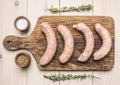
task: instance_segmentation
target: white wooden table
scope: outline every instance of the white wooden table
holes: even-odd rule
[[[0,85],[120,85],[120,47],[120,10],[119,12],[120,4],[120,0],[0,0],[0,52],[2,55],[2,57],[0,57]],[[30,20],[31,24],[31,27],[29,33],[27,33],[28,36],[33,30],[35,26],[37,20],[39,16],[46,15],[52,15],[52,16],[56,15],[60,16],[67,15],[65,16],[78,15],[92,15],[90,16],[97,15],[102,15],[111,16],[114,18],[115,24],[115,63],[113,69],[110,71],[105,72],[103,71],[68,71],[42,71],[38,70],[35,59],[32,56],[32,61],[30,65],[27,69],[22,69],[15,65],[14,59],[17,53],[25,51],[25,50],[14,52],[7,51],[3,46],[2,43],[4,37],[11,34],[19,36],[26,36],[26,34],[21,34],[21,33],[16,30],[14,26],[14,19],[21,15],[25,16]],[[100,80],[96,79],[90,79],[88,78],[82,81],[81,80],[77,80],[63,81],[54,83],[51,81],[44,78],[43,77],[44,74],[54,74],[54,73],[58,74],[60,73],[67,74],[65,73],[78,74],[84,74],[82,73],[89,74],[93,74],[101,78]],[[50,8],[51,4],[52,5],[59,8],[59,7],[68,6],[77,6],[83,4],[87,4],[89,3],[94,5],[94,10],[90,12],[77,13],[77,12],[72,13],[68,13],[52,14],[48,11],[46,9]],[[31,56],[33,55],[28,52]]]

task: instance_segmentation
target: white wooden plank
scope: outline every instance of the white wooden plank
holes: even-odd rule
[[[1,23],[0,30],[1,30],[0,33],[0,50],[2,50],[2,74],[1,72],[2,76],[2,84],[0,85],[26,85],[26,71],[22,70],[16,66],[14,60],[16,53],[19,53],[17,52],[12,52],[8,51],[3,47],[2,42],[5,36],[10,35],[8,34],[12,34],[15,35],[16,33],[16,29],[14,27],[14,20],[17,16],[22,15],[26,15],[26,1],[22,0],[18,2],[20,2],[19,5],[15,6],[15,0],[10,0],[6,1],[4,0],[0,0],[0,25]]]
[[[75,6],[76,7],[81,5],[84,4],[92,4],[92,0],[60,0],[60,7],[63,7],[68,6],[66,7]],[[63,85],[68,85],[66,84],[71,85],[92,85],[92,79],[87,78],[87,79],[81,81],[80,79],[78,80],[72,80],[68,81],[70,80],[66,81],[61,81],[60,84]],[[61,16],[83,16],[86,15],[84,16],[91,15],[92,15],[92,11],[88,11],[90,12],[72,12],[64,13],[60,13]],[[64,74],[69,74],[67,73],[75,75],[73,74],[92,74],[92,71],[87,72],[89,71],[68,71],[70,72],[66,71],[67,72],[62,71],[59,73]]]
[[[93,0],[94,6],[94,11],[93,15],[102,15],[100,16],[105,15],[103,16],[107,15],[107,7],[110,2],[108,1],[110,0]]]
[[[2,53],[0,49],[0,85],[2,85]]]
[[[51,5],[53,5],[57,7],[59,7],[59,0],[29,0],[28,3],[28,19],[30,20],[31,24],[30,32],[27,34],[30,35],[32,31],[33,31],[35,26],[38,19],[38,17],[47,15],[51,15],[53,16],[53,14],[52,14],[47,10],[46,9],[50,8]],[[49,80],[44,78],[43,75],[48,75],[57,73],[55,74],[59,74],[59,72],[57,71],[40,71],[37,66],[36,63],[36,62],[32,55],[31,54],[32,59],[31,63],[28,69],[27,70],[27,85],[49,85],[47,84],[52,85],[58,85],[59,83],[60,82],[53,83],[53,82]],[[54,15],[58,15],[59,14],[54,14]]]
[[[2,55],[3,57],[2,52],[2,48],[0,46],[0,85],[2,85]],[[2,24],[2,20],[0,18],[0,24]],[[0,4],[0,10],[2,9],[1,6],[2,7]],[[1,16],[1,12],[0,11],[0,16]],[[0,29],[1,31],[1,26]],[[1,37],[0,36],[0,38],[1,38]]]
[[[112,16],[115,22],[115,61],[114,61],[115,63],[113,69],[111,71],[103,72],[99,71],[101,72],[94,72],[94,76],[95,75],[101,78],[100,80],[93,80],[93,85],[112,85],[114,84],[119,85],[120,83],[119,79],[120,75],[119,70],[120,72],[120,63],[119,65],[120,61],[119,63],[120,59],[119,57],[120,53],[120,50],[118,46],[120,45],[119,41],[120,43],[120,32],[119,34],[120,28],[119,30],[120,26],[119,24],[120,16],[119,18],[120,13],[117,8],[119,8],[119,5],[120,1],[118,0],[98,0],[94,0],[94,4],[96,8],[96,11],[94,11],[94,14],[97,15],[100,13],[100,15],[105,15]],[[99,4],[101,3],[102,3],[100,7]],[[97,7],[99,10],[100,11],[97,11]],[[105,3],[104,1],[105,1],[107,2]],[[104,10],[103,8],[104,5]]]

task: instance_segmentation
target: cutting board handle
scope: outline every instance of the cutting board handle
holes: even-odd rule
[[[13,51],[16,50],[25,48],[25,43],[23,43],[27,40],[26,39],[25,37],[19,37],[11,35],[6,37],[5,37],[3,41],[3,44],[6,49],[9,50]]]

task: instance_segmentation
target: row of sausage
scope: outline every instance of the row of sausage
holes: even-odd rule
[[[95,27],[95,31],[98,33],[101,38],[103,43],[101,47],[94,53],[93,52],[94,46],[94,38],[93,34],[91,30],[86,24],[82,23],[78,23],[78,24],[73,25],[73,29],[74,27],[75,29],[80,31],[84,34],[86,42],[86,46],[83,52],[78,58],[77,60],[80,62],[86,62],[88,60],[92,53],[94,58],[92,59],[97,60],[99,60],[103,58],[108,54],[111,49],[112,45],[112,39],[110,35],[110,34],[106,28],[99,23],[96,23]],[[53,28],[46,22],[42,22],[40,26],[41,28],[41,30],[45,35],[47,39],[47,47],[45,52],[41,58],[40,59],[40,65],[42,65],[43,66],[48,64],[53,58],[57,48],[57,43],[55,34]],[[59,57],[59,61],[64,64],[65,63],[70,59],[74,50],[74,39],[72,34],[68,28],[64,25],[58,25],[57,28],[58,32],[60,33],[64,40],[65,46],[64,44],[64,49],[62,53]]]

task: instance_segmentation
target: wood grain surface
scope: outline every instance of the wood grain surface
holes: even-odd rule
[[[36,60],[38,67],[41,70],[108,70],[112,69],[112,68],[114,64],[114,22],[112,18],[107,16],[43,16],[39,18],[32,34],[26,37],[19,37],[11,35],[7,36],[4,40],[3,43],[4,47],[8,50],[14,51],[16,50],[25,49],[31,52]],[[80,32],[75,29],[73,29],[71,25],[82,22],[89,26],[93,33],[94,34],[95,42],[94,52],[101,47],[102,41],[101,39],[95,31],[94,28],[96,23],[100,23],[109,30],[110,34],[112,38],[113,43],[111,51],[108,54],[105,58],[99,61],[95,61],[93,60],[93,56],[91,56],[89,60],[85,63],[81,63],[77,62],[77,59],[82,52],[84,51],[85,47],[85,42],[84,35]],[[39,62],[40,58],[44,53],[46,49],[47,45],[47,43],[45,35],[41,32],[40,25],[41,22],[47,22],[51,25],[55,32],[57,38],[57,42],[58,44],[56,53],[53,60],[47,65],[43,67],[41,66],[40,66]],[[73,35],[75,44],[74,52],[70,61],[63,65],[61,64],[60,63],[58,59],[64,48],[64,43],[63,39],[59,33],[58,34],[57,27],[59,24],[63,24],[67,26]]]

